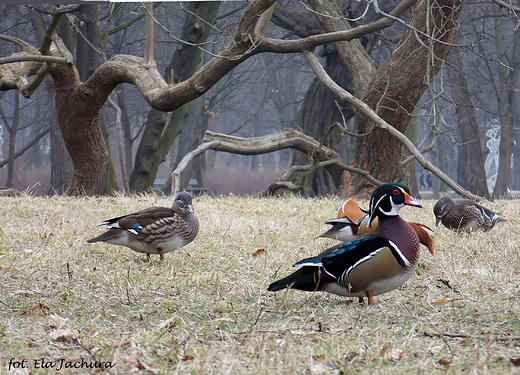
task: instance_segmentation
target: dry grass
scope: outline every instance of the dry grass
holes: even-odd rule
[[[0,198],[3,214],[0,242],[0,374],[8,374],[9,362],[27,360],[28,369],[17,373],[47,374],[50,370],[36,368],[41,357],[46,361],[110,361],[113,367],[108,370],[111,374],[125,374],[137,371],[152,373],[213,374],[520,374],[512,359],[520,357],[520,270],[518,201],[502,201],[488,205],[510,219],[489,233],[458,236],[444,228],[437,228],[437,252],[434,258],[425,250],[417,273],[399,290],[375,298],[376,306],[368,307],[333,295],[292,291],[273,294],[265,291],[270,282],[291,272],[294,261],[315,254],[335,242],[314,237],[326,229],[323,220],[333,217],[341,201],[337,199],[309,199],[197,198],[194,204],[201,222],[201,231],[194,243],[166,257],[162,264],[156,257],[149,263],[144,262],[145,256],[125,248],[102,244],[87,245],[85,240],[102,232],[95,226],[105,219],[154,205],[171,205],[169,198],[142,197],[90,198]],[[432,201],[425,201],[423,209],[406,208],[401,211],[405,218],[433,226]],[[58,328],[81,331],[79,339],[51,337]],[[84,368],[60,373],[91,373],[95,371]]]

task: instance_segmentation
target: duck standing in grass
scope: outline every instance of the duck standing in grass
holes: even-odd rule
[[[420,245],[418,236],[410,224],[399,216],[400,209],[406,205],[417,207],[422,206],[411,197],[408,187],[399,183],[388,183],[380,186],[373,192],[370,202],[368,226],[372,224],[376,218],[380,221],[374,232],[343,243],[328,249],[317,256],[299,261],[294,266],[300,267],[297,271],[290,275],[269,285],[268,290],[275,292],[286,288],[290,288],[307,291],[322,291],[346,297],[358,297],[361,302],[366,295],[368,299],[368,304],[373,306],[373,297],[393,290],[403,285],[414,272],[419,259],[419,249]]]
[[[193,210],[191,193],[184,191],[177,195],[171,208],[163,207],[152,207],[134,213],[104,221],[100,226],[105,226],[111,229],[97,237],[88,240],[87,243],[104,242],[115,245],[125,246],[137,252],[146,253],[148,261],[151,254],[159,254],[160,260],[164,261],[164,254],[185,246],[195,239],[199,230],[199,221]]]
[[[338,240],[343,242],[351,240],[358,236],[366,234],[372,233],[376,230],[378,223],[377,217],[369,227],[369,218],[368,211],[361,208],[353,199],[348,199],[338,210],[337,218],[328,220],[324,223],[332,225],[330,229],[319,236]],[[434,245],[434,231],[426,225],[419,223],[409,222],[417,234],[421,243],[425,246],[433,256],[435,252]]]
[[[502,218],[496,213],[471,200],[466,199],[454,200],[448,195],[439,199],[434,206],[433,211],[436,218],[436,226],[441,222],[446,227],[459,233],[463,231],[468,233],[479,230],[485,232],[489,231],[499,222],[508,220]]]

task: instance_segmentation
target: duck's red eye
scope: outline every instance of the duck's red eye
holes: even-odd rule
[[[402,192],[398,189],[394,189],[392,193],[394,195],[398,195]]]

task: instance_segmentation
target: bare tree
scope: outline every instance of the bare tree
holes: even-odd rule
[[[508,195],[508,188],[510,183],[511,171],[511,163],[514,146],[514,139],[513,134],[515,123],[515,119],[518,114],[520,96],[518,89],[520,82],[520,60],[519,56],[520,52],[520,36],[516,34],[513,41],[511,55],[512,61],[508,59],[507,49],[504,34],[502,19],[495,17],[494,20],[495,32],[497,43],[497,55],[500,62],[498,69],[499,90],[497,92],[498,109],[500,115],[501,133],[499,155],[499,163],[497,179],[493,193],[494,197],[503,197]]]
[[[376,117],[357,106],[359,133],[370,134],[357,140],[353,163],[360,169],[368,171],[378,180],[392,180],[396,178],[402,150],[401,142],[388,137],[385,129],[406,130],[413,110],[428,84],[440,68],[450,49],[456,29],[455,25],[461,2],[456,0],[437,2],[406,0],[400,2],[387,13],[380,10],[377,2],[371,2],[378,16],[375,21],[353,26],[337,15],[338,8],[334,1],[312,3],[314,7],[320,10],[318,19],[324,32],[291,40],[267,37],[263,34],[274,0],[256,0],[248,4],[225,47],[219,50],[200,68],[177,82],[166,80],[159,74],[153,57],[153,44],[149,33],[143,57],[119,54],[104,62],[87,78],[81,79],[71,54],[56,34],[57,26],[64,14],[78,11],[78,6],[60,6],[55,9],[47,27],[46,36],[37,50],[19,39],[9,39],[21,48],[21,53],[0,60],[0,90],[18,89],[26,96],[30,96],[48,73],[54,80],[57,109],[61,132],[73,161],[74,172],[66,193],[75,195],[105,193],[109,166],[108,148],[102,132],[100,111],[113,89],[121,83],[129,83],[135,86],[147,103],[160,112],[174,111],[206,92],[233,69],[251,57],[263,52],[286,53],[301,53],[312,63],[311,53],[317,46],[334,44],[352,80],[352,91],[375,111]],[[379,69],[365,72],[361,69],[369,59],[358,39],[394,24],[397,20],[405,29],[397,50]],[[339,171],[328,165],[331,176],[341,172],[342,194],[354,194],[365,191],[372,185],[363,178]],[[144,166],[146,174],[134,180],[147,181],[136,190],[150,185],[157,164],[162,160],[169,147],[157,154],[161,159]],[[413,16],[408,24],[400,18],[410,7],[414,7]],[[341,101],[354,105],[356,100],[345,99],[344,92],[334,92]],[[344,78],[340,73],[337,80]],[[139,156],[136,160],[146,160]]]
[[[130,186],[133,191],[145,191],[152,186],[159,166],[165,159],[174,141],[181,132],[183,121],[188,113],[187,105],[183,105],[173,111],[168,121],[166,113],[153,108],[149,113],[141,141],[138,147],[135,159],[134,168],[130,177]],[[201,51],[198,46],[204,43],[209,35],[211,27],[215,20],[219,6],[219,2],[193,2],[188,4],[187,14],[183,30],[182,40],[191,41],[187,43],[181,43],[174,53],[165,73],[165,81],[175,84],[183,81],[192,76],[197,71],[201,57]]]
[[[405,133],[414,109],[427,87],[441,67],[450,50],[457,29],[456,22],[462,1],[453,1],[436,2],[419,1],[415,7],[409,28],[405,30],[398,47],[395,52],[377,71],[362,99],[368,105],[375,110],[377,114],[401,132]],[[376,128],[369,118],[361,114],[358,118],[358,133],[371,132],[370,136],[358,138],[352,163],[362,169],[370,170],[372,174],[382,181],[393,181],[397,176],[398,166],[402,151],[399,142],[390,138],[382,131]],[[345,174],[344,179],[344,187],[341,193],[346,196],[362,193],[366,196],[374,187],[358,175]]]
[[[482,146],[475,111],[464,70],[464,65],[459,50],[455,47],[451,53],[447,70],[458,120],[460,135],[460,145],[458,155],[458,182],[467,189],[480,196],[490,197],[488,190],[482,150]]]

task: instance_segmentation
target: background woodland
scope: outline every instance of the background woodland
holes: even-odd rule
[[[365,195],[380,181],[400,180],[418,189],[421,170],[433,171],[433,194],[449,188],[472,197],[507,197],[520,188],[518,139],[519,115],[519,9],[500,1],[371,1],[287,1],[257,0],[250,2],[188,2],[61,5],[2,5],[0,25],[0,97],[1,185],[40,194],[94,195],[123,191],[142,192],[152,189],[157,179],[167,180],[161,187],[168,194],[172,188],[170,177],[187,154],[205,142],[208,149],[182,168],[179,185],[183,189],[192,178],[215,194],[278,194],[290,190],[309,196],[336,194],[342,196]]]

